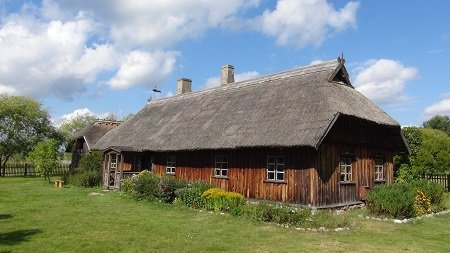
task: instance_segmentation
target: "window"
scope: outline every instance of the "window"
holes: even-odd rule
[[[215,157],[215,161],[214,176],[217,177],[228,177],[228,160],[226,156],[217,156]]]
[[[170,174],[174,175],[175,174],[176,166],[176,158],[174,157],[167,157],[167,163],[166,170],[166,174]]]
[[[352,173],[352,158],[348,157],[345,157],[340,159],[340,181],[343,182],[353,182]]]
[[[374,160],[375,162],[375,181],[384,181],[384,160],[382,158],[378,158]]]
[[[279,181],[283,182],[284,180],[284,157],[282,156],[268,156],[267,159],[267,180],[270,181]]]
[[[117,167],[117,155],[115,154],[111,154],[110,157],[110,168],[112,169],[116,169]]]

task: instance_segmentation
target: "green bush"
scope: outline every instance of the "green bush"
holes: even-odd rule
[[[202,196],[203,193],[214,186],[205,182],[199,181],[190,184],[186,187],[182,188],[176,190],[175,193],[177,200],[178,200],[185,205],[195,208],[204,208],[206,203],[205,199]]]
[[[379,185],[369,192],[367,196],[367,207],[370,212],[377,215],[384,215],[399,218],[406,218],[413,217],[417,215],[423,214],[422,209],[429,210],[427,201],[420,201],[423,206],[418,206],[417,198],[429,200],[434,207],[430,207],[432,212],[434,208],[441,208],[444,200],[445,189],[439,185],[435,183],[420,180],[418,181],[414,181],[407,183],[396,183],[389,185]]]
[[[76,175],[79,179],[80,185],[83,187],[95,187],[100,185],[102,181],[102,177],[100,173],[97,171],[86,171]]]
[[[160,176],[158,198],[162,200],[167,203],[172,203],[176,196],[175,192],[176,190],[177,189],[185,187],[187,185],[185,181],[175,179],[174,177],[170,176],[162,176],[161,178]]]
[[[230,209],[234,209],[239,207],[243,205],[244,198],[242,194],[237,193],[233,192],[228,192],[220,188],[211,188],[203,193],[201,196],[205,199],[206,208],[210,210],[221,211],[229,211]]]
[[[95,171],[78,171],[80,172],[70,173],[66,173],[61,177],[61,181],[62,179],[66,185],[70,185],[69,184],[81,187],[96,187],[101,185],[102,180],[102,176],[99,172]]]
[[[415,189],[424,193],[426,197],[430,198],[432,206],[433,205],[438,206],[442,206],[444,203],[446,190],[443,186],[436,183],[425,180],[419,180],[412,182],[412,184]]]
[[[133,197],[134,197],[139,200],[145,199],[148,200],[153,200],[158,199],[159,195],[159,181],[160,181],[158,176],[146,170],[140,172],[138,176],[135,179],[135,181],[133,185]]]
[[[103,157],[102,153],[98,151],[95,151],[90,153],[83,156],[82,157],[79,161],[78,166],[78,170],[81,171],[96,171],[100,173],[102,172],[103,161]]]
[[[126,178],[121,180],[121,185],[120,187],[121,191],[126,193],[131,194],[133,193],[135,179],[135,177],[131,178]]]
[[[175,191],[178,189],[186,186],[186,181],[178,180],[172,177],[166,176],[160,176],[146,170],[144,170],[138,174],[138,175],[128,179],[123,179],[121,182],[121,190],[139,200],[143,199],[150,200],[154,200],[158,199],[163,201],[167,203],[172,203],[176,196]]]
[[[374,214],[381,215],[385,215],[398,218],[406,218],[414,216],[415,214],[413,206],[416,193],[415,188],[408,183],[394,183],[396,184],[384,185],[379,185],[375,187],[367,194],[367,207],[369,211]]]

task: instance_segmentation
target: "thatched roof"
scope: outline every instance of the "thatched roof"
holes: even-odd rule
[[[89,151],[91,151],[94,145],[108,132],[116,127],[121,123],[123,122],[117,121],[102,120],[98,119],[93,123],[74,134],[74,138],[76,139],[80,138],[84,138],[85,142],[86,142],[89,149]]]
[[[278,147],[309,146],[317,149],[338,115],[349,115],[382,125],[398,127],[400,136],[400,127],[398,123],[368,99],[354,89],[349,80],[343,61],[339,59],[319,64],[311,65],[280,73],[226,85],[202,91],[189,93],[150,102],[132,118],[108,133],[94,147],[102,150],[113,147],[121,147],[121,150],[158,151],[194,150],[205,149],[230,149],[244,147]]]

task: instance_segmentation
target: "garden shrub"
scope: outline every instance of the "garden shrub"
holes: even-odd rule
[[[121,191],[126,193],[131,194],[133,193],[134,185],[135,180],[136,182],[136,176],[131,177],[133,178],[126,178],[121,180],[121,185],[120,187]]]
[[[203,193],[201,196],[205,199],[205,207],[210,210],[221,211],[228,211],[231,209],[235,209],[243,205],[244,198],[242,194],[237,193],[233,192],[228,192],[220,188],[211,188]]]
[[[103,156],[101,152],[97,151],[94,151],[81,157],[78,164],[78,168],[76,168],[80,171],[95,171],[99,172],[100,175],[102,171],[103,160]]]
[[[95,171],[78,171],[74,173],[68,172],[66,173],[61,176],[61,180],[67,185],[71,184],[72,185],[80,187],[96,187],[100,185],[101,185],[102,179],[101,175],[99,172]]]
[[[123,179],[121,182],[121,190],[126,193],[139,200],[145,199],[148,200],[154,200],[158,199],[163,201],[167,203],[172,203],[176,196],[175,191],[178,189],[186,186],[186,181],[178,180],[173,177],[165,176],[160,176],[146,170],[144,170],[137,175],[127,179]]]
[[[196,181],[198,182],[194,182],[183,188],[177,189],[175,193],[177,200],[186,205],[190,207],[197,208],[204,208],[205,206],[205,200],[202,196],[203,192],[204,192],[213,187],[212,185],[202,181]]]
[[[369,192],[367,196],[367,207],[370,212],[377,215],[385,215],[397,218],[407,218],[431,212],[435,209],[441,208],[444,201],[445,191],[442,186],[434,183],[421,180],[405,183],[396,183],[389,185],[379,185]]]
[[[406,218],[414,216],[415,212],[413,207],[414,201],[416,194],[416,190],[408,183],[394,183],[396,184],[384,185],[379,185],[373,188],[367,195],[367,207],[370,212],[374,214],[381,215],[385,215],[398,218]]]
[[[156,175],[146,170],[144,170],[138,174],[133,185],[133,197],[134,197],[139,200],[154,200],[158,198],[159,196],[159,177]]]
[[[177,189],[185,187],[187,185],[185,181],[175,179],[174,177],[168,176],[162,176],[161,178],[160,176],[159,187],[159,191],[158,198],[162,200],[167,203],[172,203],[176,196],[175,192],[176,190]]]
[[[101,185],[102,181],[102,166],[103,158],[101,152],[94,151],[94,152],[85,155],[80,159],[78,167],[75,172],[69,172],[64,174],[61,178],[66,184],[70,184],[81,187],[96,187]]]
[[[446,190],[445,189],[442,185],[432,182],[425,180],[419,180],[412,182],[413,186],[417,189],[415,190],[422,191],[425,195],[426,197],[430,198],[431,204],[435,206],[442,206],[444,203]]]

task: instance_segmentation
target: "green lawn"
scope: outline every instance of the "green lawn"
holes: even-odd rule
[[[185,208],[157,203],[137,202],[115,192],[103,192],[99,189],[85,189],[73,187],[58,189],[38,178],[0,178],[0,252],[228,252],[408,252],[450,252],[450,214],[417,221],[411,224],[397,224],[381,221],[363,220],[356,217],[351,230],[344,232],[307,232],[254,221]],[[90,192],[99,192],[105,195],[89,196]]]

